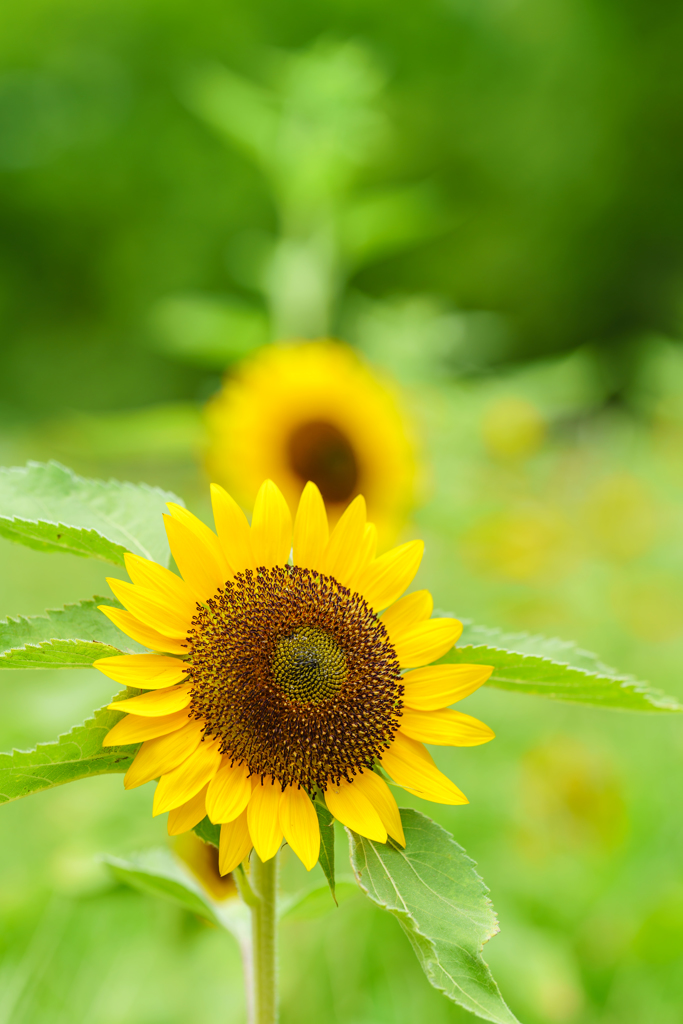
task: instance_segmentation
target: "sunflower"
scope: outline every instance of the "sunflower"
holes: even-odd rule
[[[286,500],[273,482],[267,480],[258,491],[251,526],[235,501],[218,485],[211,485],[216,534],[185,509],[172,503],[164,518],[170,546],[180,575],[140,556],[125,555],[131,583],[111,578],[108,583],[125,608],[100,608],[120,629],[155,653],[108,657],[94,664],[116,682],[147,691],[109,706],[126,714],[105,737],[104,745],[141,744],[123,782],[130,789],[158,778],[152,813],[168,812],[168,831],[173,836],[190,830],[206,816],[220,826],[219,864],[222,875],[231,871],[255,849],[262,861],[274,857],[284,837],[309,871],[318,860],[320,837],[315,801],[324,802],[334,818],[373,841],[405,843],[398,808],[386,777],[416,796],[444,804],[466,804],[466,797],[436,766],[423,744],[470,746],[489,741],[494,733],[474,718],[447,708],[486,681],[492,669],[481,665],[428,665],[452,647],[463,628],[455,618],[431,618],[433,600],[425,589],[401,597],[416,574],[423,552],[422,541],[411,541],[376,557],[376,526],[367,522],[364,497],[355,497],[331,531],[320,489],[310,481],[304,488],[294,523]]]
[[[349,346],[329,340],[266,346],[242,364],[235,376],[229,377],[207,407],[209,438],[207,461],[210,476],[224,485],[246,506],[264,478],[274,479],[292,508],[297,503],[307,480],[317,483],[333,525],[351,499],[362,493],[366,498],[369,515],[378,528],[381,546],[392,543],[414,501],[416,461],[406,422],[395,397]]]

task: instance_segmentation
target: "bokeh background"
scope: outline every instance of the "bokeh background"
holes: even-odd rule
[[[683,8],[644,0],[428,0],[424,3],[207,0],[25,0],[0,12],[0,461],[57,458],[84,474],[146,481],[174,489],[201,515],[206,511],[202,409],[227,367],[272,338],[341,336],[400,385],[423,452],[419,506],[403,534],[428,540],[420,583],[433,589],[438,606],[482,623],[573,638],[617,666],[683,697],[683,189]],[[436,816],[477,860],[502,922],[485,953],[514,1011],[527,1024],[679,1024],[683,1019],[683,730],[676,717],[609,714],[486,690],[466,703],[499,734],[494,744],[437,756],[472,801],[466,808],[436,808]],[[186,1024],[243,1020],[240,968],[235,942],[184,912],[116,884],[98,858],[165,843],[165,822],[151,819],[151,786],[124,795],[119,776],[92,779],[0,808],[0,1024]],[[318,919],[283,924],[283,1022],[357,1024],[464,1021],[468,1017],[428,986],[398,925],[357,897]],[[84,672],[3,672],[0,681],[0,745],[5,749],[51,739],[111,696],[103,676]],[[106,566],[62,555],[43,556],[0,540],[1,614],[32,614],[105,590]],[[285,885],[293,891],[307,882],[293,862],[285,864]]]

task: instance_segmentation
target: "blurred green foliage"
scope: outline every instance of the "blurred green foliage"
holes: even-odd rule
[[[341,328],[340,287],[379,300],[405,291],[430,294],[459,309],[493,311],[503,319],[494,332],[476,325],[467,353],[450,354],[471,369],[590,343],[606,355],[609,390],[618,393],[633,376],[633,352],[646,332],[680,333],[683,208],[680,197],[683,80],[677,59],[683,16],[676,4],[599,4],[592,0],[564,0],[550,9],[538,1],[440,0],[420,9],[388,3],[279,6],[273,3],[131,3],[33,0],[3,14],[0,48],[0,319],[5,353],[0,395],[8,415],[42,415],[68,408],[100,410],[196,396],[211,386],[199,367],[190,370],[154,348],[169,296],[198,296],[210,304],[195,326],[205,347],[212,344],[211,310],[238,318],[264,302],[258,264],[271,257],[270,294],[276,331],[293,329],[289,303],[305,300],[310,308],[297,311],[295,329]]]
[[[604,659],[683,697],[683,359],[679,347],[683,258],[681,8],[676,4],[444,0],[423,5],[212,2],[27,0],[0,13],[0,462],[57,457],[84,473],[161,483],[205,513],[200,402],[215,389],[222,366],[276,333],[340,332],[403,383],[426,455],[421,507],[411,528],[428,540],[422,579],[442,607],[487,624],[564,635],[600,652]],[[436,755],[472,801],[468,808],[438,808],[435,815],[478,862],[501,918],[502,931],[485,950],[505,995],[524,1024],[680,1024],[683,998],[683,847],[680,776],[683,748],[679,721],[593,712],[487,690],[465,708],[492,724],[499,738],[485,747]],[[0,1024],[186,1024],[220,1015],[236,1024],[244,1015],[239,960],[233,940],[181,911],[116,885],[96,857],[164,844],[165,823],[151,817],[151,787],[124,794],[120,778],[103,776],[3,807],[0,816]],[[397,923],[357,898],[317,920],[283,923],[283,1021],[367,1024],[462,1021],[467,1016],[429,988]],[[0,691],[1,749],[53,738],[112,696],[100,674],[4,671]],[[0,541],[0,612],[29,615],[106,591],[106,567],[62,554],[42,555]],[[284,869],[289,892],[306,882],[293,858]]]

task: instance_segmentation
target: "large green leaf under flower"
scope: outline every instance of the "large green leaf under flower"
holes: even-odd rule
[[[474,869],[474,863],[443,828],[416,810],[403,808],[400,812],[406,839],[405,850],[391,840],[385,844],[374,842],[349,831],[351,861],[360,886],[375,903],[395,916],[408,937],[430,983],[455,1002],[483,1019],[500,1024],[517,1024],[517,1020],[505,1003],[487,965],[481,955],[483,945],[500,930],[486,888]]]
[[[683,707],[677,700],[654,689],[649,684],[604,665],[597,656],[568,641],[523,633],[512,634],[467,623],[458,645],[440,660],[444,663],[471,663],[493,665],[494,671],[486,684],[500,689],[563,701],[606,708],[648,712],[681,712]]]
[[[173,494],[148,485],[84,479],[54,461],[46,464],[29,462],[26,467],[0,468],[0,536],[45,552],[66,552],[84,557],[92,557],[123,566],[125,552],[131,552],[167,565],[169,560],[169,550],[163,525],[162,514],[168,501],[183,502]]]

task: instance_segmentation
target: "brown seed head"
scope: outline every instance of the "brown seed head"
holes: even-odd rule
[[[193,648],[187,676],[193,685],[190,714],[206,723],[205,734],[223,739],[221,748],[233,763],[245,763],[252,775],[276,777],[283,787],[295,783],[312,792],[371,768],[375,759],[392,741],[401,717],[403,688],[398,662],[385,627],[360,595],[341,586],[334,578],[297,567],[286,566],[240,573],[198,610],[188,636]]]

